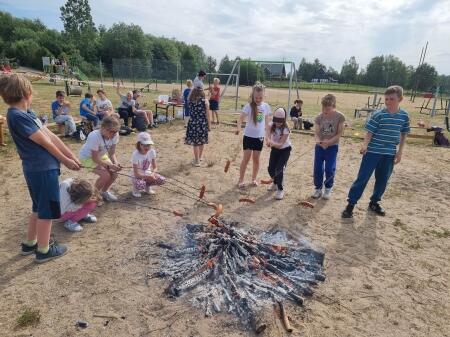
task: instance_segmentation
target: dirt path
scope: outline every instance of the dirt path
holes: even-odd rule
[[[184,130],[180,123],[170,126],[165,125],[151,133],[156,143],[160,170],[170,177],[176,177],[196,186],[207,185],[207,199],[222,202],[225,206],[224,216],[252,227],[265,229],[277,225],[296,235],[304,237],[325,251],[327,280],[317,288],[315,295],[302,310],[290,303],[286,305],[296,330],[291,336],[393,336],[400,337],[423,336],[450,336],[449,256],[450,200],[449,150],[420,146],[407,145],[402,163],[396,167],[384,201],[388,215],[381,219],[365,212],[372,184],[368,187],[352,221],[342,221],[340,215],[350,185],[359,167],[358,143],[345,139],[341,142],[336,187],[331,201],[317,201],[315,209],[303,209],[296,204],[312,192],[312,174],[313,140],[310,136],[292,135],[294,150],[287,172],[287,192],[285,200],[276,203],[262,185],[242,193],[235,188],[241,153],[226,175],[223,170],[226,158],[231,158],[239,141],[232,133],[213,131],[206,152],[206,167],[194,168],[190,165],[191,149],[182,143]],[[34,264],[31,257],[18,256],[18,245],[25,232],[27,215],[31,205],[18,158],[15,154],[2,157],[0,164],[1,199],[0,262],[0,336],[221,336],[225,337],[251,335],[241,330],[232,316],[222,315],[205,318],[202,313],[180,300],[169,300],[163,295],[166,280],[149,279],[146,275],[158,267],[157,251],[152,244],[156,240],[170,241],[186,222],[205,222],[212,210],[160,188],[155,197],[144,197],[139,201],[157,207],[186,210],[186,216],[180,219],[165,213],[125,204],[106,204],[94,211],[100,221],[78,234],[69,233],[59,224],[55,224],[53,231],[58,240],[71,246],[67,256],[43,265]],[[41,321],[36,327],[14,330],[15,321],[27,306],[40,309]],[[133,149],[134,137],[122,137],[118,146],[119,160],[127,165]],[[113,189],[125,200],[133,201],[128,178],[120,177]],[[238,196],[247,192],[258,201],[252,205],[238,204]],[[288,336],[274,321],[265,336]],[[265,176],[269,152],[266,148],[262,153],[261,178]],[[90,323],[87,329],[78,331],[73,325],[78,318]],[[93,180],[94,175],[81,172],[75,174]],[[73,175],[63,168],[61,179]],[[77,152],[81,144],[71,143],[71,147]],[[307,151],[303,157],[295,161],[296,154]],[[109,315],[115,318],[100,318],[93,315]]]

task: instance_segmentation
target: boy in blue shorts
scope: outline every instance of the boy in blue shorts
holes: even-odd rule
[[[386,189],[388,181],[393,170],[394,165],[400,163],[407,134],[410,132],[410,122],[408,113],[399,107],[400,103],[403,98],[403,88],[399,86],[389,86],[385,92],[385,108],[374,113],[366,124],[367,133],[360,151],[363,156],[358,176],[351,187],[348,196],[348,204],[346,208],[342,213],[342,218],[352,218],[354,207],[360,198],[373,172],[375,171],[375,184],[373,193],[370,199],[369,210],[378,215],[385,216],[385,210],[381,207],[379,203]]]
[[[68,247],[54,243],[50,244],[50,235],[52,223],[52,219],[57,219],[61,217],[60,210],[59,187],[58,179],[60,172],[60,161],[71,170],[76,170],[80,169],[80,163],[72,152],[57,136],[47,129],[30,109],[32,98],[32,85],[23,75],[13,74],[12,75],[0,77],[0,94],[4,101],[8,105],[7,118],[8,127],[12,138],[15,143],[22,162],[24,174],[32,201],[32,213],[29,218],[27,232],[27,240],[22,243],[22,255],[35,254],[35,262],[40,263],[65,255]]]

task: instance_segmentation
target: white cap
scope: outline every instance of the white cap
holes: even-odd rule
[[[154,143],[151,138],[150,134],[146,132],[142,132],[138,134],[137,138],[137,142],[138,142],[144,145],[153,145]]]

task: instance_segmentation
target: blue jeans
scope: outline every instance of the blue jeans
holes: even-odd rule
[[[334,179],[336,167],[336,162],[338,150],[338,145],[336,144],[324,149],[318,145],[315,146],[314,171],[314,184],[316,189],[322,189],[323,185],[327,188],[332,188],[334,183]],[[324,184],[324,170],[326,179]]]
[[[96,127],[98,125],[99,121],[99,117],[95,115],[89,113],[81,117],[88,119],[87,120],[94,122],[93,123],[94,127]]]
[[[375,181],[374,190],[370,200],[373,202],[379,202],[386,189],[388,181],[393,170],[395,155],[384,155],[367,152],[363,157],[357,178],[352,185],[349,191],[348,198],[348,203],[354,205],[356,204],[361,197],[366,186],[374,171],[375,171]]]

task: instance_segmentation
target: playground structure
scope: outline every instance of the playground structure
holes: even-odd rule
[[[256,66],[256,81],[260,81],[263,85],[270,84],[279,83],[281,88],[282,81],[287,80],[289,84],[288,87],[287,110],[288,112],[291,107],[291,95],[295,84],[296,93],[296,97],[299,98],[299,87],[295,63],[291,61],[275,61],[242,59],[237,58],[234,63],[231,71],[225,84],[225,86],[222,92],[222,97],[226,94],[227,90],[231,83],[236,83],[235,106],[235,110],[238,110],[240,79],[243,75],[241,72],[241,65],[244,65],[248,73],[250,63]],[[247,81],[247,86],[249,83],[249,74],[247,73],[245,78]],[[289,68],[289,72],[286,72],[286,64]]]
[[[433,117],[437,115],[446,115],[449,109],[450,102],[450,98],[444,98],[441,91],[440,87],[436,87],[434,92],[429,92],[424,94],[424,100],[421,106],[415,108],[418,108],[420,114],[424,114],[429,115]],[[431,105],[430,107],[430,103],[432,103]]]

